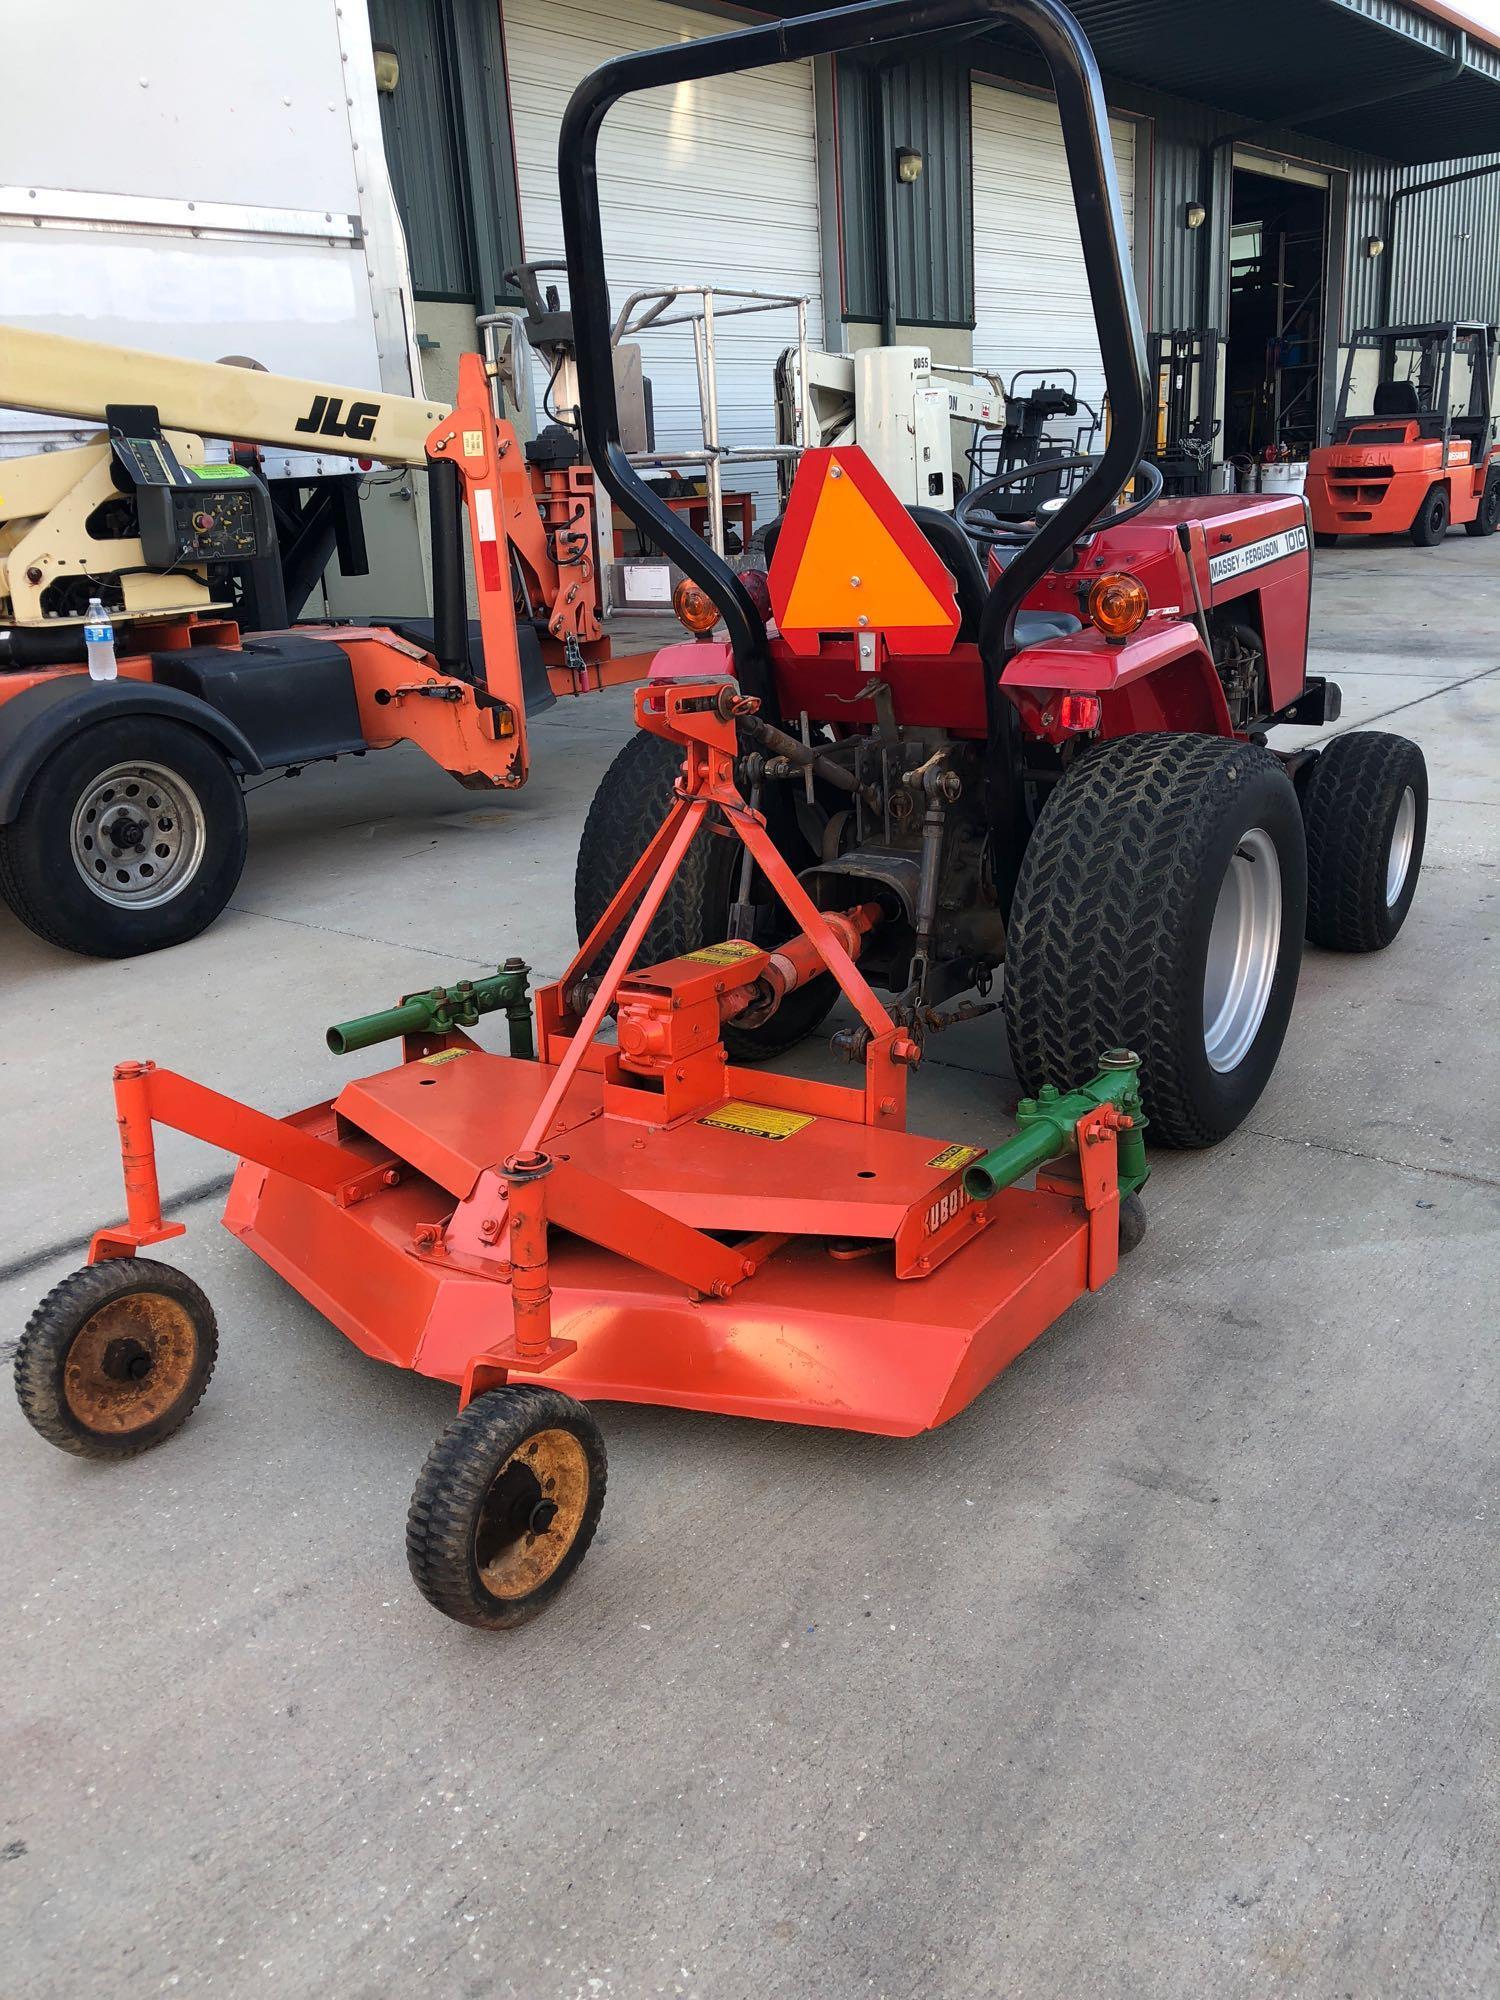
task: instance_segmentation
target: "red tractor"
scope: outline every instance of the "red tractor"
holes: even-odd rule
[[[1091,84],[1057,64],[1058,101],[1113,418],[1103,456],[1071,462],[1075,488],[1017,523],[1009,494],[1027,468],[978,483],[953,513],[900,504],[857,447],[805,453],[783,516],[766,535],[770,573],[734,572],[682,526],[630,467],[618,443],[598,202],[578,93],[560,161],[585,442],[611,497],[684,571],[679,615],[726,634],[660,656],[658,676],[722,672],[761,705],[741,727],[743,790],[821,909],[881,905],[862,965],[917,1039],[1001,1006],[1021,1090],[1085,1082],[1102,1047],[1137,1049],[1155,1140],[1204,1147],[1236,1129],[1270,1078],[1292,1011],[1304,937],[1326,948],[1364,952],[1388,946],[1404,922],[1420,872],[1427,812],[1425,761],[1415,744],[1382,732],[1339,735],[1319,750],[1273,751],[1269,732],[1335,721],[1339,689],[1306,671],[1313,534],[1300,496],[1165,500],[1146,452],[1151,395],[1114,174]],[[680,760],[656,735],[628,741],[600,784],[583,836],[575,882],[578,929],[585,936],[671,803]],[[644,959],[661,960],[727,937],[772,945],[790,927],[768,885],[731,841],[702,835],[647,938]],[[709,73],[765,62],[764,37],[745,34],[644,58],[600,72],[613,92]],[[816,1027],[837,995],[826,977],[789,997],[767,1027],[726,1030],[736,1059],[776,1054]],[[1059,46],[1072,21],[1059,5],[998,2],[988,10]],[[929,25],[973,17],[973,6],[938,6]],[[1003,999],[987,996],[1003,962]]]
[[[1500,528],[1500,458],[1496,451],[1491,403],[1497,329],[1481,323],[1444,322],[1362,330],[1354,335],[1348,353],[1331,443],[1310,454],[1306,488],[1317,545],[1332,546],[1340,536],[1407,535],[1417,547],[1437,547],[1452,527],[1462,525],[1469,537],[1487,537]],[[1379,378],[1368,385],[1372,361]]]

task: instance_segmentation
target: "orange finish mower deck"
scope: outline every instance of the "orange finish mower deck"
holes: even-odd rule
[[[494,1164],[515,1153],[556,1067],[465,1048],[414,1061],[355,1083],[296,1124],[382,1161],[419,1162],[422,1171],[349,1206],[261,1165],[239,1167],[224,1224],[368,1354],[459,1385],[467,1398],[497,1379],[542,1380],[584,1399],[647,1403],[909,1436],[951,1418],[1084,1292],[1115,1271],[1119,1208],[1111,1179],[1091,1209],[1081,1186],[1004,1190],[983,1206],[961,1198],[961,1169],[978,1151],[907,1133],[778,1111],[715,1125],[711,1108],[680,1127],[650,1128],[605,1113],[599,1076],[577,1075],[549,1132],[549,1273],[552,1338],[566,1350],[538,1374],[514,1359],[515,1320],[509,1259],[479,1240],[473,1255],[421,1241],[426,1230],[494,1188]],[[589,1173],[692,1227],[737,1241],[757,1269],[725,1299],[669,1278],[567,1230],[569,1168],[575,1146]],[[964,1248],[905,1284],[896,1282],[897,1243],[905,1229],[924,1241],[928,1219],[948,1202]],[[731,1073],[734,1089],[757,1093],[767,1078]],[[795,1128],[776,1138],[745,1128],[750,1123]]]

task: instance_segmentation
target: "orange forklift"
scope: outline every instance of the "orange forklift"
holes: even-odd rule
[[[1340,536],[1408,535],[1416,547],[1431,548],[1442,542],[1451,526],[1462,525],[1470,537],[1490,536],[1500,524],[1500,458],[1496,455],[1492,397],[1497,331],[1493,325],[1459,321],[1360,330],[1349,346],[1331,444],[1310,453],[1306,490],[1317,545],[1333,546]],[[1373,354],[1377,376],[1366,413],[1361,411]],[[1463,397],[1467,375],[1465,408],[1455,412],[1455,397]]]

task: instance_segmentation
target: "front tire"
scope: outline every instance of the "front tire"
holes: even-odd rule
[[[1488,480],[1480,499],[1478,510],[1474,519],[1464,524],[1466,535],[1472,538],[1481,538],[1493,535],[1500,526],[1500,477],[1492,476]]]
[[[1421,505],[1409,531],[1411,541],[1416,547],[1429,548],[1439,545],[1446,538],[1451,516],[1450,500],[1446,485],[1438,484],[1431,489]]]
[[[1423,753],[1412,741],[1384,732],[1356,732],[1331,739],[1305,779],[1301,799],[1308,849],[1307,939],[1329,950],[1369,952],[1386,948],[1400,931],[1414,896],[1423,858],[1428,812],[1428,779]]]
[[[95,722],[50,754],[30,781],[16,819],[0,829],[0,892],[23,923],[44,940],[72,951],[101,958],[129,957],[184,942],[204,930],[221,912],[239,881],[247,849],[247,822],[241,786],[223,755],[205,736],[173,719],[132,714]]]
[[[1331,549],[1337,546],[1339,541],[1339,533],[1328,531],[1314,531],[1313,538],[1315,547],[1321,549]]]
[[[487,1630],[511,1629],[535,1617],[558,1595],[586,1554],[602,1513],[607,1473],[605,1446],[597,1425],[586,1407],[558,1391],[531,1385],[508,1385],[477,1396],[441,1433],[418,1479],[408,1515],[407,1550],[412,1577],[428,1603],[457,1622]]]
[[[17,1400],[32,1429],[54,1446],[79,1456],[109,1460],[132,1456],[164,1440],[184,1424],[206,1389],[217,1355],[217,1323],[207,1297],[187,1275],[155,1260],[137,1257],[110,1260],[75,1271],[54,1287],[32,1314],[18,1344],[14,1367]]]
[[[575,920],[580,943],[589,933],[667,815],[682,768],[682,754],[666,740],[640,730],[627,741],[604,774],[590,807],[579,847],[575,876]],[[643,967],[698,950],[726,939],[731,905],[736,897],[742,848],[737,840],[704,829],[697,834],[647,933],[636,963]],[[839,995],[835,980],[823,974],[794,989],[770,1019],[757,1029],[728,1026],[723,1030],[723,1044],[737,1063],[763,1060],[791,1049],[819,1026]],[[758,902],[776,904],[778,942],[794,928],[757,870],[751,896]],[[768,804],[768,826],[784,854],[796,836],[778,819],[779,800]],[[620,933],[595,960],[596,969],[603,970]]]
[[[1274,1067],[1288,1025],[1300,964],[1306,893],[1305,844],[1295,790],[1279,760],[1257,745],[1202,736],[1150,735],[1106,744],[1077,764],[1050,797],[1024,856],[1006,944],[1004,1007],[1013,1065],[1023,1091],[1077,1087],[1095,1075],[1102,1051],[1126,1046],[1140,1053],[1142,1095],[1153,1141],[1180,1148],[1212,1146],[1235,1129],[1257,1101]]]

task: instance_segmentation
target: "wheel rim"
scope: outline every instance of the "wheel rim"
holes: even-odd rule
[[[1416,801],[1413,787],[1407,786],[1403,791],[1397,808],[1388,855],[1386,878],[1386,900],[1388,908],[1394,906],[1400,898],[1408,876],[1415,841],[1416,821]]]
[[[1271,836],[1258,826],[1242,835],[1221,885],[1211,928],[1204,979],[1203,1018],[1205,1048],[1210,1067],[1221,1074],[1237,1068],[1251,1048],[1265,1016],[1279,958],[1282,909],[1282,886],[1278,855]]]
[[[197,872],[205,849],[205,818],[197,794],[181,775],[152,762],[127,762],[100,772],[77,801],[71,824],[71,853],[79,873],[100,899],[118,908],[148,909],[179,895]]]
[[[99,1308],[84,1324],[69,1347],[63,1371],[63,1395],[69,1412],[88,1430],[105,1435],[118,1435],[137,1430],[163,1417],[187,1389],[198,1357],[197,1334],[191,1315],[181,1303],[161,1293],[143,1291],[126,1295]]]
[[[586,1509],[590,1487],[589,1463],[581,1442],[569,1431],[551,1428],[528,1437],[502,1465],[480,1506],[475,1525],[474,1558],[482,1585],[496,1598],[513,1601],[531,1595],[556,1571],[576,1537]]]

